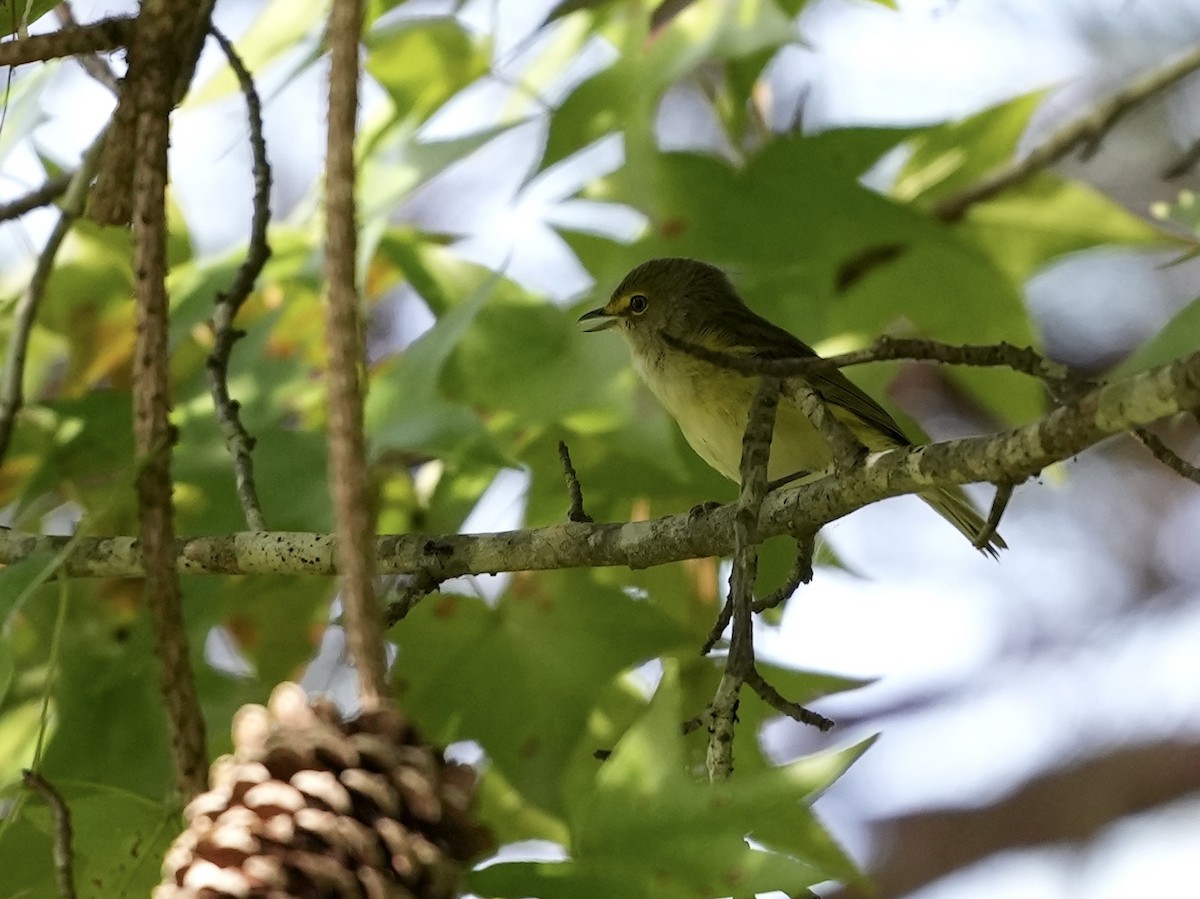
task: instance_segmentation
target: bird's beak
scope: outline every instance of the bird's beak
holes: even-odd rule
[[[578,319],[578,323],[585,332],[594,332],[610,328],[616,325],[619,321],[618,317],[609,313],[606,307],[601,307],[585,313]]]

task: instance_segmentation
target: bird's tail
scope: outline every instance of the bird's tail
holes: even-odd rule
[[[920,494],[920,497],[983,552],[996,559],[999,550],[1007,548],[1007,544],[998,533],[991,534],[986,544],[979,546],[979,538],[985,530],[985,522],[963,490],[959,487],[948,487]]]

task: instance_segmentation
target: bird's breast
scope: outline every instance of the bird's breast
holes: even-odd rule
[[[725,477],[738,483],[743,437],[757,380],[696,359],[678,351],[633,354],[635,370],[679,426],[687,442],[704,461]],[[814,471],[824,468],[830,460],[830,449],[796,405],[784,397],[778,409],[768,475],[773,480],[800,471]]]

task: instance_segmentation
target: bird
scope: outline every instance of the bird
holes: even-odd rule
[[[628,344],[635,371],[680,428],[688,444],[711,468],[739,484],[742,441],[759,378],[697,358],[679,345],[687,344],[713,351],[766,360],[815,358],[818,354],[794,335],[754,312],[741,297],[724,270],[689,257],[654,258],[635,267],[621,281],[605,305],[582,314],[578,324],[589,332],[615,328]],[[823,368],[801,376],[821,401],[870,452],[914,445],[892,416],[837,368]],[[790,395],[780,396],[767,471],[773,484],[829,469],[834,461],[833,449]],[[985,553],[994,557],[1007,543],[992,531],[985,542],[980,539],[989,529],[960,486],[946,486],[922,492],[918,496]]]

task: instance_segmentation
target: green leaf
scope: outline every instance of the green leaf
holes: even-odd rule
[[[1156,227],[1083,183],[1065,181],[1050,173],[1040,173],[1027,181],[971,208],[965,220],[955,229],[978,245],[1013,281],[1022,282],[1034,274],[1042,265],[1059,256],[1100,245],[1117,244],[1152,247],[1188,243]]]
[[[442,399],[438,384],[445,363],[496,285],[498,274],[477,285],[467,298],[442,315],[431,329],[395,358],[380,365],[374,375],[365,408],[366,427],[373,456],[387,449],[405,449],[454,458],[468,458],[503,466],[508,462],[496,447],[479,417],[471,408]]]
[[[613,65],[582,83],[553,114],[542,166],[548,167],[617,130],[623,133],[627,160],[626,175],[650,196],[647,167],[658,153],[653,132],[654,110],[665,89],[709,59],[741,59],[797,40],[791,19],[772,0],[733,0],[727,3],[693,3],[651,35],[651,8],[649,4],[613,4],[595,13],[577,13],[596,17],[594,31],[608,40],[621,54]]]
[[[391,634],[400,646],[394,677],[400,702],[433,738],[441,742],[468,739],[479,741],[498,770],[528,801],[553,814],[562,808],[561,782],[567,761],[585,735],[585,723],[601,692],[621,671],[682,645],[682,633],[650,604],[630,598],[617,589],[599,586],[587,572],[568,571],[521,576],[494,610],[475,600],[451,595],[426,600]]]
[[[20,29],[26,28],[51,11],[57,4],[56,0],[0,0],[0,32],[6,35],[16,34]]]
[[[669,667],[647,712],[624,736],[598,770],[590,790],[571,805],[569,862],[496,864],[472,875],[472,889],[484,895],[560,897],[592,895],[694,899],[780,890],[793,894],[826,879],[860,880],[857,870],[825,834],[807,806],[816,793],[828,786],[861,751],[861,747],[806,759],[749,777],[737,775],[728,783],[709,784],[685,765],[680,722],[684,715],[674,674]],[[750,847],[748,836],[763,848]]]
[[[128,394],[112,391],[96,391],[74,399],[60,400],[45,404],[37,465],[30,472],[22,487],[21,506],[26,506],[45,496],[58,497],[64,489],[80,488],[83,496],[90,498],[90,509],[103,509],[108,514],[116,514],[133,501],[127,496],[129,479],[133,478],[132,411]],[[124,495],[124,501],[106,509],[110,496]]]
[[[54,780],[54,784],[71,810],[74,879],[82,898],[147,896],[160,879],[161,860],[181,826],[177,809],[101,784]],[[53,827],[46,805],[30,796],[20,803],[13,825],[0,834],[0,856],[5,857],[4,897],[59,896],[54,878],[52,837]]]
[[[172,773],[165,715],[146,617],[119,619],[105,606],[139,602],[141,589],[136,585],[109,585],[112,592],[129,591],[118,596],[104,595],[88,597],[89,602],[74,601],[63,637],[61,664],[54,691],[56,729],[46,748],[42,771],[51,781],[86,780],[151,799],[166,796],[172,785]]]
[[[1183,308],[1155,335],[1115,368],[1109,375],[1113,378],[1121,378],[1157,366],[1165,364],[1183,356],[1200,350],[1200,297]]]
[[[373,29],[367,37],[366,69],[389,94],[400,116],[410,121],[423,121],[449,98],[488,70],[488,45],[477,41],[452,17],[401,21],[389,27]]]
[[[898,199],[926,206],[977,181],[997,168],[1012,161],[1019,140],[1024,133],[1030,118],[1044,99],[1043,92],[1034,92],[1003,103],[962,120],[930,128],[914,139],[912,152],[893,187],[892,195]]]

